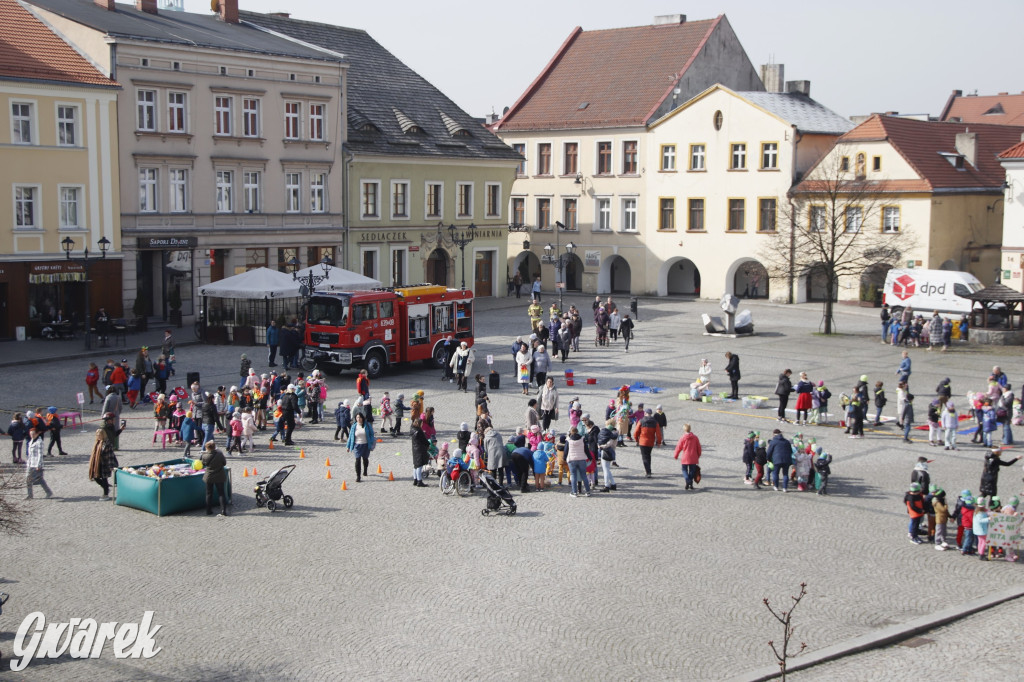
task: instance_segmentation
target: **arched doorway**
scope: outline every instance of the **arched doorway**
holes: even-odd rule
[[[763,264],[755,260],[748,260],[739,264],[735,271],[733,278],[733,295],[743,299],[769,299],[769,279],[767,271]]]
[[[599,276],[599,293],[629,294],[631,290],[631,270],[629,264],[622,256],[612,255],[603,263]]]
[[[882,295],[883,290],[887,273],[893,266],[883,263],[876,263],[865,269],[860,278],[859,301],[881,303]]]
[[[699,270],[693,261],[682,257],[676,257],[668,260],[662,266],[659,281],[659,295],[680,295],[699,296],[701,276]]]
[[[438,285],[449,286],[450,268],[450,264],[448,255],[443,249],[437,248],[431,253],[426,262],[425,266],[425,278],[428,283]]]
[[[580,258],[575,254],[570,254],[566,256],[567,259],[564,276],[565,280],[565,287],[567,291],[582,291],[582,286],[583,264]]]
[[[528,290],[531,284],[536,277],[541,275],[541,267],[539,259],[535,254],[530,251],[522,251],[515,259],[513,270],[519,272],[525,287]]]
[[[827,290],[828,278],[824,264],[819,263],[809,267],[805,273],[805,279],[806,299],[808,302],[817,301],[825,301],[827,294]],[[838,300],[838,283],[833,284],[833,301]]]

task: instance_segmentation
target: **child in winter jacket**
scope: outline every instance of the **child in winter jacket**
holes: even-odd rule
[[[393,405],[395,422],[394,428],[392,433],[395,437],[401,435],[401,427],[405,412],[408,409],[404,402],[405,396],[401,392],[397,397]]]
[[[935,516],[935,534],[934,541],[936,550],[943,551],[949,548],[946,540],[946,532],[949,515],[949,510],[946,502],[945,491],[941,488],[937,488],[932,498],[932,506]]]
[[[257,429],[254,416],[250,408],[244,408],[241,415],[242,435],[242,443],[243,447],[247,446],[250,453],[254,452],[254,435]]]
[[[28,430],[23,419],[22,413],[15,413],[5,434],[12,438],[12,452],[13,464],[22,463],[23,459],[22,456],[23,444],[28,433]]]
[[[133,369],[127,381],[127,400],[129,407],[133,409],[137,406],[139,398],[139,394],[141,386],[141,379],[137,370]]]
[[[988,560],[986,548],[987,533],[989,524],[989,516],[987,508],[987,502],[982,499],[978,501],[972,520],[972,526],[973,534],[977,540],[977,552],[980,559],[984,561]]]
[[[181,439],[185,446],[183,456],[186,457],[190,454],[191,445],[195,442],[196,428],[196,424],[193,418],[192,411],[187,411],[182,419],[179,432]]]
[[[956,441],[958,421],[958,416],[955,407],[952,403],[947,403],[946,408],[942,413],[940,419],[944,437],[945,450],[956,450]]]
[[[388,391],[384,391],[380,401],[381,431],[394,432],[394,412]]]
[[[462,422],[460,425],[460,429],[456,435],[458,444],[458,448],[468,453],[468,447],[472,433],[467,422]]]
[[[812,466],[812,458],[805,448],[801,448],[796,452],[794,457],[795,461],[796,477],[799,492],[807,490]]]
[[[875,385],[874,394],[874,402],[876,409],[876,414],[873,426],[881,426],[881,414],[883,409],[887,403],[887,399],[885,393],[882,381],[877,381]]]
[[[911,483],[909,491],[905,494],[904,501],[909,516],[908,535],[911,542],[915,544],[922,544],[922,540],[918,536],[921,520],[924,515],[924,500],[921,485],[917,483]]]
[[[240,456],[242,453],[242,441],[244,430],[240,412],[235,412],[232,416],[229,422],[228,439],[227,454],[231,453],[232,449],[237,449]]]
[[[339,440],[339,437],[343,439],[347,440],[350,426],[351,426],[351,410],[347,399],[338,403],[337,407],[334,413],[336,421],[336,431],[334,435],[334,440]]]
[[[744,479],[744,483],[748,485],[752,485],[752,474],[754,466],[754,451],[756,439],[756,433],[752,431],[744,438],[742,460],[745,468]]]
[[[765,474],[765,467],[768,462],[767,449],[767,442],[759,436],[754,447],[754,459],[755,475],[753,480],[753,484],[756,489],[761,489],[761,482],[764,478]]]
[[[962,555],[975,555],[974,546],[973,518],[975,509],[974,499],[967,490],[967,495],[963,496],[958,511],[959,524],[962,534],[962,542],[960,546],[960,551]]]
[[[833,459],[831,455],[825,452],[821,446],[817,446],[815,451],[814,468],[818,477],[818,495],[827,495],[827,490],[828,480],[831,472],[830,465]]]

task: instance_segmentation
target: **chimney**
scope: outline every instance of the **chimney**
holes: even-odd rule
[[[115,11],[115,0],[94,0],[95,4],[109,11]]]
[[[779,93],[784,92],[784,64],[765,64],[761,66],[761,78],[766,91],[773,93]]]
[[[656,15],[654,18],[654,26],[663,25],[677,25],[686,23],[686,14],[669,14],[667,15]]]
[[[792,94],[801,94],[809,97],[810,93],[810,80],[798,80],[796,81],[787,81],[785,84],[785,92]]]
[[[135,5],[136,9],[140,11],[152,14],[158,14],[157,4],[156,0],[136,0]]]
[[[957,152],[964,157],[965,161],[976,168],[977,146],[977,133],[967,132],[956,134],[955,143],[955,147]]]
[[[239,23],[238,6],[238,0],[213,0],[216,4],[217,10],[222,21],[226,23]]]

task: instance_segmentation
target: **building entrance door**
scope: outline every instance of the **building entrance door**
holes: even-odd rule
[[[481,251],[476,253],[475,263],[474,294],[477,297],[485,296],[489,297],[494,295],[493,288],[493,276],[494,252],[490,251]]]

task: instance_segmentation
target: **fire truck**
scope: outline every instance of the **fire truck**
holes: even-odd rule
[[[414,286],[347,292],[314,292],[306,306],[303,368],[309,370],[316,366],[327,371],[365,368],[371,378],[379,376],[389,365],[420,360],[430,367],[441,369],[446,361],[445,339],[451,335],[455,344],[465,341],[473,346],[473,293],[468,290],[451,289],[435,285]]]

